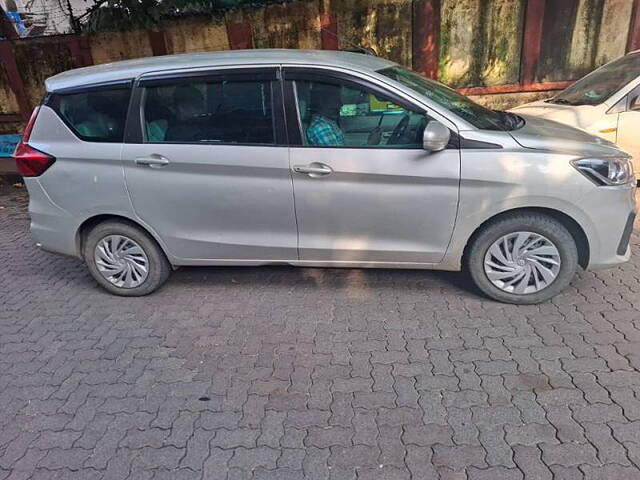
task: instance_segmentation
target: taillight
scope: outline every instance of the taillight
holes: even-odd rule
[[[45,172],[55,161],[55,158],[47,154],[33,148],[21,141],[17,146],[14,155],[19,173],[24,177],[33,177],[38,176]]]
[[[36,107],[33,112],[27,125],[24,130],[22,139],[15,149],[14,156],[19,173],[24,177],[33,177],[38,176],[45,172],[55,161],[55,157],[40,151],[28,145],[28,142],[40,107]]]

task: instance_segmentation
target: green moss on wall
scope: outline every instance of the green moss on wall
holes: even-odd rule
[[[440,55],[440,78],[447,83],[458,87],[506,84],[518,82],[524,6],[524,0],[443,0],[442,8]]]

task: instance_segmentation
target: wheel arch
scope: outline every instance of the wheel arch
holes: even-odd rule
[[[155,233],[144,225],[126,216],[115,214],[98,214],[84,220],[77,229],[75,240],[77,252],[80,258],[83,258],[84,241],[88,232],[97,225],[107,221],[114,220],[123,222],[140,229],[148,235],[158,246],[167,259],[171,259],[170,258],[162,242]]]
[[[591,248],[587,236],[583,228],[575,219],[563,212],[552,208],[544,207],[519,207],[503,211],[487,219],[477,227],[469,238],[464,248],[462,259],[463,266],[467,264],[467,256],[469,248],[473,243],[480,232],[490,224],[510,215],[521,213],[534,213],[546,215],[561,223],[569,232],[575,241],[578,252],[578,264],[585,270],[590,263]]]

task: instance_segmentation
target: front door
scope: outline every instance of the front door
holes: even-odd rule
[[[292,68],[286,71],[287,107],[295,106],[297,115],[288,115],[288,119],[297,118],[289,139],[299,137],[298,145],[292,146],[290,157],[294,185],[296,214],[299,233],[299,253],[301,261],[333,263],[438,263],[443,258],[451,237],[457,212],[460,170],[460,151],[455,144],[440,152],[430,154],[421,147],[424,127],[432,119],[424,111],[359,79],[338,77],[327,72],[320,75]]]
[[[143,78],[134,99],[139,97],[141,117],[140,140],[124,144],[123,155],[126,181],[135,211],[142,220],[159,234],[171,255],[197,264],[207,260],[264,261],[297,260],[297,234],[287,145],[280,127],[283,123],[280,85],[274,68],[248,72],[226,71],[204,75]]]

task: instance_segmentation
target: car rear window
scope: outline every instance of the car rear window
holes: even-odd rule
[[[82,92],[66,93],[55,93],[50,96],[46,104],[54,109],[72,131],[83,140],[93,142],[123,142],[125,125],[131,90],[128,86],[114,88],[104,88],[90,89]]]

